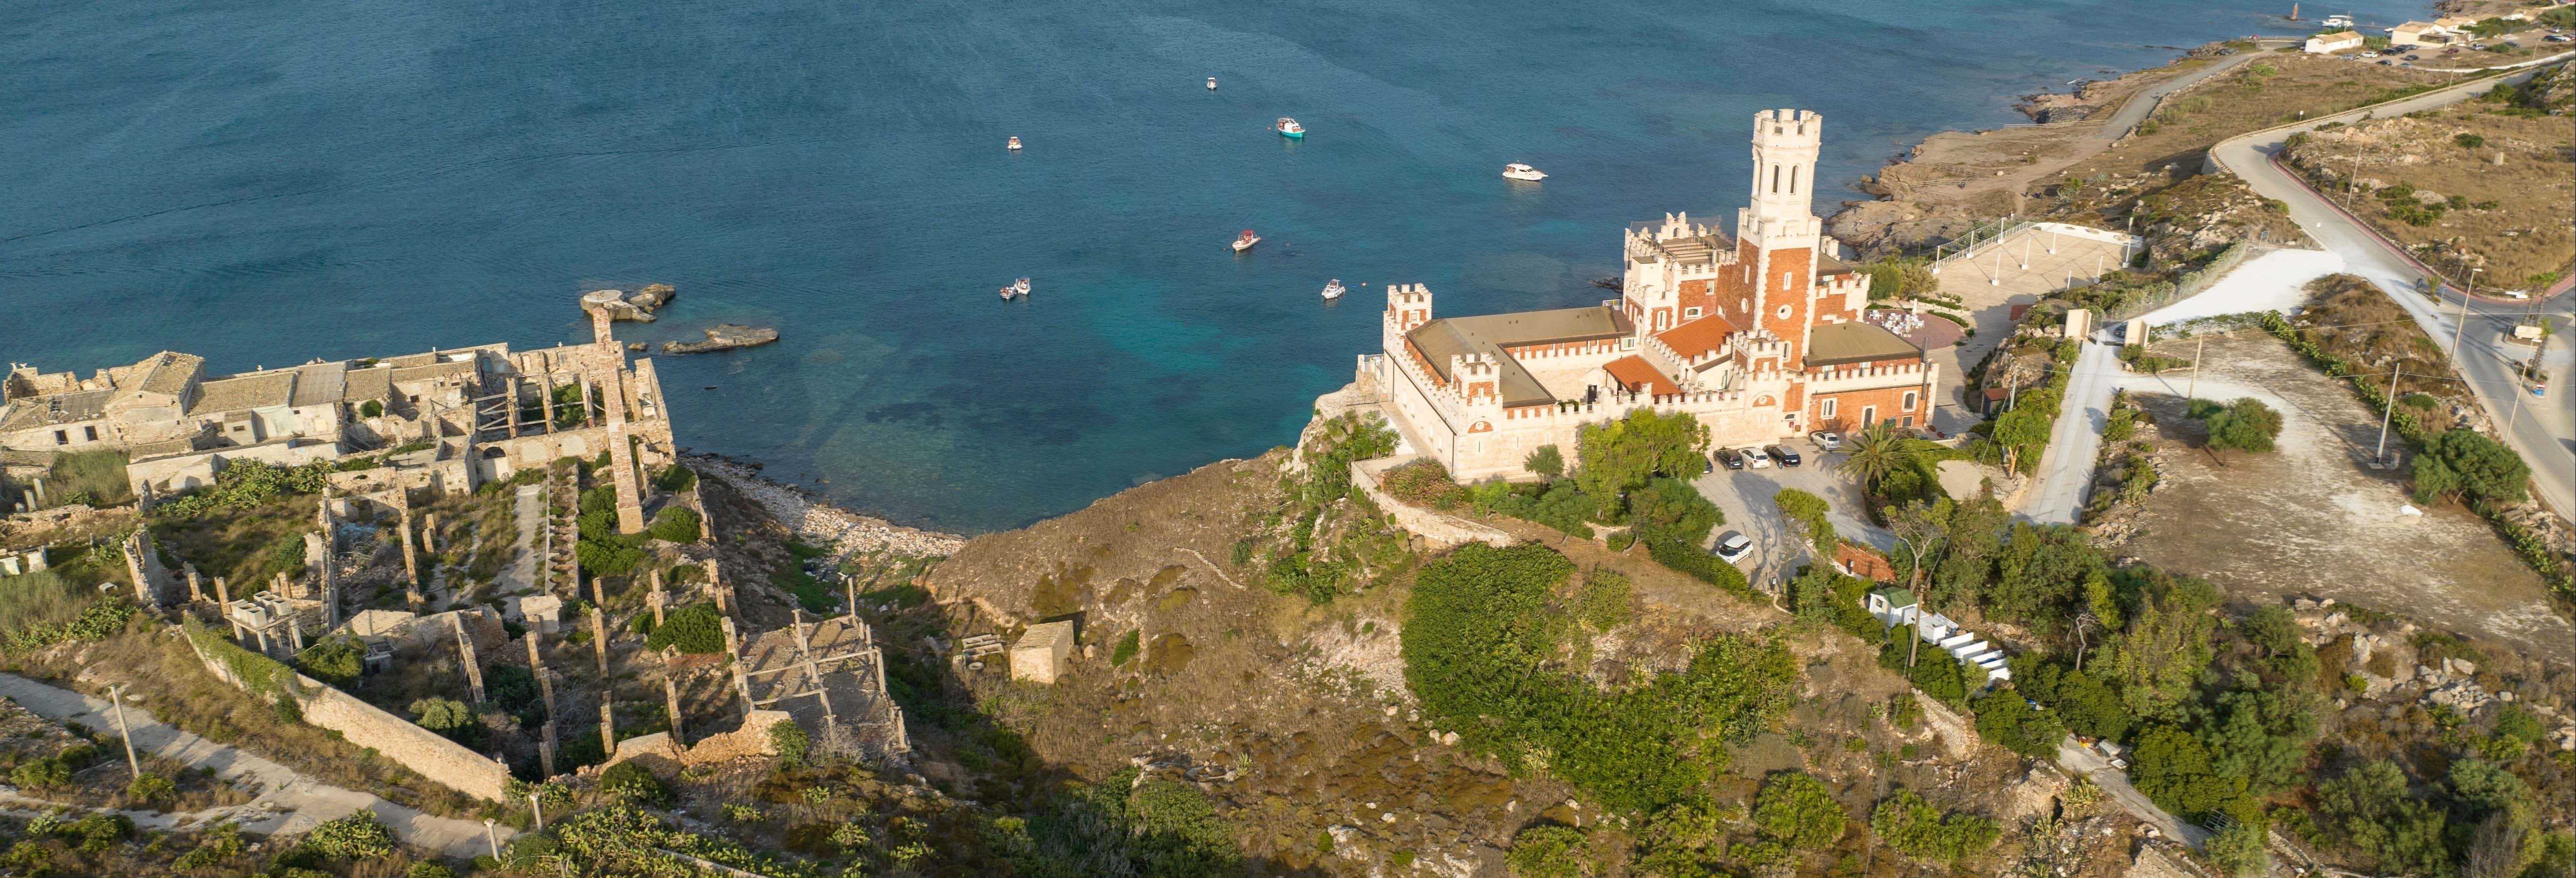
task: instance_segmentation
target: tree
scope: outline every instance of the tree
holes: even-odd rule
[[[1592,873],[1592,864],[1585,855],[1586,836],[1581,830],[1556,824],[1542,824],[1523,829],[1513,840],[1505,862],[1517,878],[1581,878]]]
[[[2172,718],[2178,704],[2213,658],[2209,640],[2217,621],[2210,613],[2221,603],[2216,588],[2204,580],[2148,568],[2130,589],[2136,602],[2109,669],[2133,715],[2155,718]]]
[[[2228,407],[2209,414],[2206,423],[2209,433],[2208,446],[2213,449],[2237,449],[2255,452],[2269,452],[2275,450],[2275,441],[2282,427],[2281,415],[2259,400],[2248,397],[2238,399]]]
[[[1421,703],[1425,722],[1460,732],[1470,750],[1495,751],[1528,729],[1537,706],[1527,682],[1539,666],[1554,657],[1562,624],[1548,608],[1556,586],[1571,577],[1575,565],[1541,544],[1523,544],[1505,548],[1470,543],[1423,567],[1407,606],[1401,646],[1407,683]]]
[[[2197,819],[2228,804],[2244,792],[2244,778],[2218,774],[2206,748],[2189,733],[2172,725],[2155,725],[2140,735],[2131,757],[2131,780],[2136,788],[2160,806],[2188,819]]]
[[[2419,798],[2410,796],[2405,776],[2394,762],[2379,758],[2359,765],[2317,787],[2320,809],[2340,831],[2347,844],[2383,872],[2410,872],[2427,875],[2447,874],[2452,861],[2445,839],[2447,821],[2441,812]]]
[[[2305,772],[2309,743],[2317,731],[2317,718],[2311,703],[2319,697],[2304,687],[2283,691],[2256,688],[2219,694],[2210,716],[2201,722],[2197,736],[2209,752],[2211,769],[2218,775],[2241,779],[2247,790],[2260,796],[2299,785]]]
[[[2118,740],[2123,738],[2135,720],[2116,691],[2106,682],[2079,669],[2070,669],[2035,653],[2015,657],[2011,662],[2016,690],[2051,708],[2070,731],[2098,739]]]
[[[1993,821],[1972,815],[1960,814],[1943,815],[1941,811],[1909,790],[1900,790],[1875,808],[1870,823],[1871,831],[1891,847],[1909,856],[1953,862],[1991,846],[2000,837],[2000,829]]]
[[[1707,471],[1708,462],[1705,456],[1710,431],[1687,413],[1665,415],[1650,409],[1639,409],[1618,420],[1599,425],[1585,425],[1578,430],[1579,465],[1574,478],[1582,489],[1611,511],[1622,493],[1644,485],[1655,475],[1688,479]]]
[[[1985,596],[1985,605],[1993,617],[2030,627],[2039,632],[2052,632],[2066,622],[2072,599],[2086,583],[2106,577],[2108,562],[2101,551],[2093,547],[2089,537],[2067,525],[2034,526],[2015,522],[1996,562],[1996,576]]]
[[[1794,488],[1781,490],[1774,498],[1775,505],[1789,521],[1796,523],[1806,534],[1819,561],[1830,562],[1834,557],[1838,539],[1828,515],[1830,508],[1826,501],[1808,492]]]
[[[361,810],[346,816],[319,824],[308,833],[302,844],[327,857],[346,859],[368,859],[389,856],[395,851],[395,841],[390,831],[378,821],[371,810]]]
[[[2266,830],[2252,824],[2239,822],[2230,824],[2215,834],[2206,844],[2206,850],[2210,858],[2224,874],[2231,876],[2249,876],[2265,874],[2270,868]]]
[[[1888,425],[1883,422],[1865,426],[1850,437],[1842,468],[1850,472],[1866,490],[1876,487],[1879,483],[1906,463],[1899,439]]]
[[[2030,704],[2015,690],[2007,688],[1993,690],[1971,699],[1969,705],[1975,716],[1978,733],[1987,740],[2023,756],[2034,758],[2052,758],[2066,730],[2056,713]]]
[[[415,700],[408,708],[414,714],[418,725],[452,739],[464,738],[479,727],[471,709],[461,701],[436,696]]]
[[[1722,511],[1704,496],[1689,482],[1679,478],[1657,477],[1641,488],[1630,492],[1628,503],[1630,524],[1639,539],[1659,539],[1680,543],[1695,549],[1705,541],[1710,530],[1725,520]]]
[[[1527,471],[1552,481],[1564,475],[1564,459],[1557,445],[1551,443],[1537,448],[1526,458],[1524,466]]]
[[[297,653],[296,663],[303,672],[332,685],[344,687],[357,683],[363,674],[364,645],[354,638],[343,636],[327,637]]]
[[[2518,776],[2492,762],[2472,757],[2452,761],[2447,779],[2455,797],[2479,814],[2504,810],[2529,803],[2532,794],[2530,786]]]
[[[1844,832],[1846,813],[1822,782],[1804,772],[1788,771],[1774,774],[1765,782],[1758,795],[1751,817],[1753,824],[1766,837],[1792,847],[1811,850],[1829,850]]]

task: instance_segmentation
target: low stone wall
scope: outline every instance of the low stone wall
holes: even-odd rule
[[[507,766],[312,678],[298,674],[294,676],[299,708],[306,723],[340,733],[349,742],[369,749],[441,785],[489,801],[507,801],[505,790],[510,777]],[[235,686],[251,690],[225,663],[197,648],[198,655],[209,671]]]
[[[584,772],[601,771],[619,762],[643,756],[656,756],[670,760],[684,766],[728,761],[744,757],[776,755],[768,730],[778,722],[792,721],[789,714],[783,711],[755,710],[737,730],[711,736],[687,747],[678,746],[665,731],[619,741],[617,752],[606,762],[594,768],[584,768]]]
[[[1499,547],[1511,545],[1516,540],[1509,534],[1496,528],[1435,511],[1404,504],[1383,490],[1379,483],[1379,476],[1387,470],[1419,458],[1395,456],[1351,463],[1351,481],[1378,507],[1393,517],[1398,525],[1424,539],[1434,551],[1472,542],[1482,542]]]

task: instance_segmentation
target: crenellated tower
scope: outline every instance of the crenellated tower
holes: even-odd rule
[[[1804,352],[1814,316],[1813,285],[1818,249],[1822,242],[1822,220],[1812,212],[1812,184],[1821,141],[1822,117],[1813,111],[1782,109],[1757,112],[1752,142],[1753,186],[1748,206],[1740,209],[1737,227],[1740,281],[1752,296],[1753,327],[1789,342],[1792,352]],[[1794,372],[1796,362],[1781,364]]]

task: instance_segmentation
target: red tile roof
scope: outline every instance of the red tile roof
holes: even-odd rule
[[[1693,361],[1717,352],[1726,336],[1738,330],[1721,316],[1712,314],[1685,323],[1660,333],[1655,336],[1686,361]]]
[[[1680,389],[1674,382],[1638,355],[1630,355],[1607,363],[1604,367],[1611,377],[1632,392],[1640,391],[1655,395],[1668,395],[1680,393]]]
[[[1892,565],[1885,557],[1874,551],[1847,543],[1838,544],[1836,562],[1852,575],[1879,582],[1894,582],[1896,577]]]

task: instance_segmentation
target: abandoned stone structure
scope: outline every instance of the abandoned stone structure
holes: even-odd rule
[[[285,467],[362,455],[381,456],[381,466],[353,475],[356,490],[387,487],[459,492],[565,456],[612,455],[620,489],[636,488],[643,468],[667,465],[676,453],[661,388],[651,359],[630,362],[610,331],[610,316],[593,311],[593,342],[527,351],[494,344],[383,358],[330,361],[209,378],[201,356],[164,351],[130,365],[98,370],[91,378],[15,364],[0,382],[0,448],[8,465],[40,471],[56,452],[110,449],[129,453],[128,478],[138,496],[164,496],[205,486],[230,462],[255,459]],[[631,533],[643,526],[640,508],[620,508],[620,530]]]
[[[1907,428],[1927,423],[1938,369],[1904,338],[1860,318],[1867,305],[1870,277],[1837,258],[1841,245],[1822,234],[1822,220],[1812,213],[1812,184],[1823,122],[1816,112],[1783,109],[1757,113],[1752,144],[1754,175],[1750,204],[1739,210],[1733,238],[1682,213],[1629,227],[1624,236],[1622,296],[1595,306],[1483,316],[1434,317],[1434,293],[1422,284],[1388,284],[1380,353],[1359,356],[1354,387],[1384,410],[1410,450],[1440,461],[1460,480],[1518,474],[1528,454],[1546,444],[1572,451],[1578,429],[1643,409],[1694,415],[1720,446],[1761,444],[1807,430],[1840,430],[1880,423]]]

